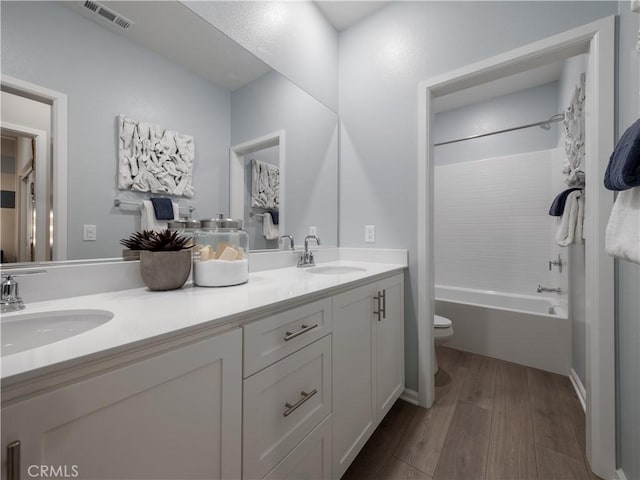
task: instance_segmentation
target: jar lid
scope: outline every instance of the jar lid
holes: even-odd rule
[[[224,218],[224,214],[218,213],[216,219],[204,219],[200,221],[202,228],[209,228],[232,229],[242,229],[243,221],[239,219]]]
[[[197,220],[190,219],[188,220],[180,220],[185,224],[185,228],[190,229],[196,229],[201,228],[201,221]]]
[[[169,223],[167,224],[169,229],[180,229],[185,228],[186,224],[186,222],[182,220],[172,220],[167,222]]]

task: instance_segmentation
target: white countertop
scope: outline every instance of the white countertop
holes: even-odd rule
[[[247,284],[223,288],[201,288],[188,285],[176,291],[154,292],[140,288],[67,298],[27,304],[27,308],[20,312],[2,315],[6,319],[23,314],[67,310],[94,309],[110,311],[115,315],[110,321],[84,333],[50,344],[2,357],[1,374],[3,383],[19,381],[24,377],[32,377],[44,368],[48,372],[58,364],[67,368],[76,363],[80,364],[91,356],[122,352],[129,348],[138,347],[145,342],[171,338],[182,333],[223,326],[238,326],[261,315],[267,315],[272,311],[316,296],[327,295],[346,286],[366,283],[367,279],[405,269],[407,265],[344,261],[321,263],[319,266],[331,265],[354,266],[367,269],[362,272],[334,275],[308,273],[307,269],[291,267],[251,273]]]

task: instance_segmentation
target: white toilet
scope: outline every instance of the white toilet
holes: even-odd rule
[[[434,315],[434,329],[433,333],[435,346],[444,344],[450,340],[453,335],[453,330],[452,321],[445,317],[438,315]],[[433,370],[435,376],[439,369],[435,348],[433,350]]]

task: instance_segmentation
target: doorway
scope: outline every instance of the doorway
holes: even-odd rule
[[[3,121],[1,130],[2,144],[2,211],[0,216],[2,224],[1,254],[3,263],[15,263],[51,260],[51,242],[48,233],[50,222],[50,189],[47,179],[47,132]]]
[[[614,107],[614,17],[609,17],[480,62],[421,83],[419,88],[418,223],[418,290],[424,293],[418,301],[419,400],[420,406],[429,407],[434,399],[434,381],[431,368],[433,345],[432,319],[434,314],[434,138],[433,134],[434,104],[436,98],[471,88],[582,54],[588,55],[587,68],[585,170],[587,176],[595,179],[602,178],[613,143]],[[585,246],[586,342],[587,455],[594,473],[604,478],[612,478],[615,474],[614,296],[613,261],[606,253],[604,247],[604,231],[613,202],[613,195],[605,190],[600,181],[587,182],[585,189],[586,204],[584,225],[586,241]]]
[[[285,224],[286,219],[285,210],[285,131],[282,130],[230,147],[230,214],[232,218],[241,218],[250,237],[250,250],[279,249],[279,235],[286,233]],[[268,193],[257,188],[256,183],[267,184]],[[260,195],[256,190],[261,190]]]
[[[67,151],[68,139],[67,96],[62,93],[3,74],[0,82],[3,100],[2,105],[2,131],[10,136],[31,139],[34,164],[34,193],[36,208],[34,261],[66,260],[67,256]],[[18,201],[19,196],[14,192],[14,200]],[[7,115],[7,108],[12,108],[12,113]],[[33,113],[43,109],[47,112]],[[34,117],[42,120],[33,122]]]

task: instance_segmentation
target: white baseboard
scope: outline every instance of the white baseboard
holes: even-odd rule
[[[617,480],[627,480],[625,475],[622,469],[618,469],[617,471],[616,469],[616,474]]]
[[[570,371],[569,377],[579,399],[583,409],[586,414],[586,392],[581,380],[573,368]]]
[[[418,392],[415,391],[410,389],[405,389],[399,398],[410,403],[417,406],[419,405],[418,398]]]

